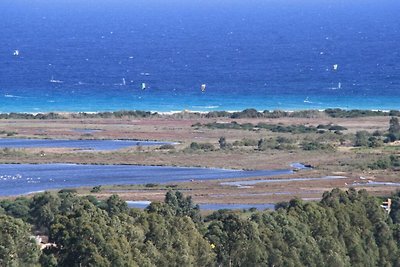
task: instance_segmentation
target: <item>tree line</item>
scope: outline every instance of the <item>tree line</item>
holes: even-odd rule
[[[383,111],[363,110],[355,109],[349,110],[341,109],[311,110],[288,111],[278,110],[270,110],[258,111],[255,109],[250,108],[240,111],[233,112],[221,111],[212,111],[204,113],[184,111],[173,114],[160,114],[156,112],[143,111],[139,110],[124,110],[109,112],[97,112],[95,113],[79,112],[67,114],[62,114],[53,112],[32,114],[33,113],[20,113],[16,112],[6,113],[0,113],[0,119],[32,119],[47,120],[58,119],[77,118],[81,119],[88,118],[118,118],[129,117],[138,118],[161,117],[186,118],[230,118],[234,119],[247,118],[280,118],[284,117],[305,118],[315,118],[327,116],[334,118],[353,118],[375,116],[400,116],[400,110],[392,110],[388,112]]]

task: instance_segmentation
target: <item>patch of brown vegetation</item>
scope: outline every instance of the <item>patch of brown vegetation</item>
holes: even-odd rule
[[[239,147],[232,149],[208,151],[193,151],[186,149],[191,142],[212,143],[217,149],[219,137],[224,136],[229,143],[244,139],[256,139],[283,136],[297,140],[303,138],[301,134],[281,133],[273,133],[264,129],[259,130],[209,129],[205,127],[196,128],[191,126],[197,123],[228,122],[235,121],[240,124],[247,123],[256,124],[260,122],[271,124],[316,126],[320,124],[331,124],[344,126],[349,129],[344,133],[354,133],[361,130],[373,131],[378,130],[385,131],[388,127],[389,117],[333,118],[323,116],[315,118],[238,119],[222,118],[183,118],[159,117],[140,119],[75,119],[71,118],[59,120],[0,120],[0,129],[18,134],[13,137],[67,139],[137,139],[144,140],[177,141],[182,143],[171,150],[161,150],[156,147],[131,148],[106,152],[84,152],[72,149],[44,148],[16,150],[16,152],[0,154],[0,162],[5,163],[47,163],[118,164],[195,166],[242,169],[287,169],[290,163],[302,162],[316,166],[315,170],[297,172],[290,177],[321,177],[327,175],[344,175],[347,179],[269,183],[258,184],[250,188],[238,188],[230,186],[221,186],[218,181],[197,181],[179,184],[178,189],[192,196],[197,203],[273,203],[297,197],[308,199],[319,199],[322,193],[335,187],[347,188],[364,176],[377,181],[399,181],[399,173],[389,170],[373,171],[356,167],[357,164],[365,164],[381,156],[400,152],[393,150],[387,150],[388,146],[375,149],[355,149],[347,145],[340,146],[334,151],[304,151],[300,149],[286,150],[269,149],[265,151],[259,151],[254,147]],[[128,192],[117,193],[125,200],[144,200],[159,201],[163,199],[167,189],[163,188],[147,189],[136,187]],[[375,194],[387,194],[396,188],[385,186],[373,187],[360,185],[356,188],[365,188]],[[96,194],[104,198],[114,193],[109,189]],[[85,134],[75,129],[96,129],[97,131]],[[89,194],[89,189],[81,189],[80,194]],[[308,134],[310,138],[318,138],[317,134]],[[396,149],[396,143],[390,147]]]

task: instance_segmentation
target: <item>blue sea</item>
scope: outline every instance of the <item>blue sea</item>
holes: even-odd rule
[[[1,0],[0,5],[0,112],[97,111],[131,110],[168,111],[190,110],[197,111],[257,109],[262,110],[282,109],[287,110],[336,108],[353,109],[400,109],[400,1],[386,0],[353,0],[230,0],[175,0],[169,1],[145,0]],[[202,83],[206,85],[205,91],[200,90]],[[144,82],[146,89],[141,90]]]

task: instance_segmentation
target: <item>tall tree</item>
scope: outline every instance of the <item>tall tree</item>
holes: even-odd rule
[[[35,224],[38,228],[42,228],[44,230],[49,229],[50,225],[54,220],[56,215],[59,211],[59,208],[61,204],[61,200],[58,195],[48,192],[43,193],[35,195],[31,203],[31,216],[34,220]]]
[[[5,215],[0,215],[0,266],[34,266],[38,263],[40,252],[39,248],[30,233],[31,227],[20,219],[16,219],[12,217]]]
[[[395,141],[400,139],[400,125],[399,121],[397,117],[391,117],[390,122],[389,120],[389,124],[388,137],[389,141]]]
[[[227,144],[226,139],[225,137],[220,137],[219,139],[219,143],[220,149],[225,149],[227,148]]]
[[[355,137],[354,146],[359,147],[364,146],[368,146],[369,142],[368,140],[369,136],[369,133],[366,131],[357,131]]]
[[[200,219],[199,206],[194,204],[192,200],[191,196],[189,196],[185,197],[180,191],[168,191],[166,195],[164,201],[166,205],[170,208],[171,208],[173,214],[177,216],[187,216],[191,217],[194,221],[198,222]]]

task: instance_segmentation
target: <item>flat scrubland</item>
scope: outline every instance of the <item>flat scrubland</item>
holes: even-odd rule
[[[82,151],[68,148],[0,149],[0,163],[69,163],[92,164],[124,164],[147,165],[195,166],[240,169],[289,169],[291,163],[298,162],[311,165],[314,169],[297,171],[291,175],[267,177],[273,179],[308,177],[315,178],[327,176],[343,176],[347,178],[327,180],[261,183],[248,187],[237,187],[221,185],[221,181],[203,181],[195,179],[191,182],[165,185],[146,185],[102,186],[100,192],[90,193],[91,188],[82,188],[77,191],[82,194],[94,194],[103,199],[114,193],[118,193],[124,200],[163,200],[166,191],[172,188],[180,190],[192,196],[196,203],[270,203],[288,200],[297,197],[309,200],[319,199],[323,192],[337,187],[345,189],[352,186],[358,189],[364,188],[376,195],[386,195],[397,189],[394,185],[368,186],[371,181],[380,182],[400,182],[398,168],[395,162],[400,154],[400,143],[386,141],[391,116],[333,117],[323,113],[309,117],[280,117],[274,118],[258,117],[252,118],[209,117],[184,113],[177,115],[160,115],[141,118],[127,116],[104,118],[75,117],[64,113],[63,118],[29,119],[0,119],[0,138],[78,139],[125,139],[166,141],[179,142],[177,146],[134,147],[113,151]],[[367,133],[367,144],[357,144],[358,132]],[[254,179],[266,179],[261,176]]]

